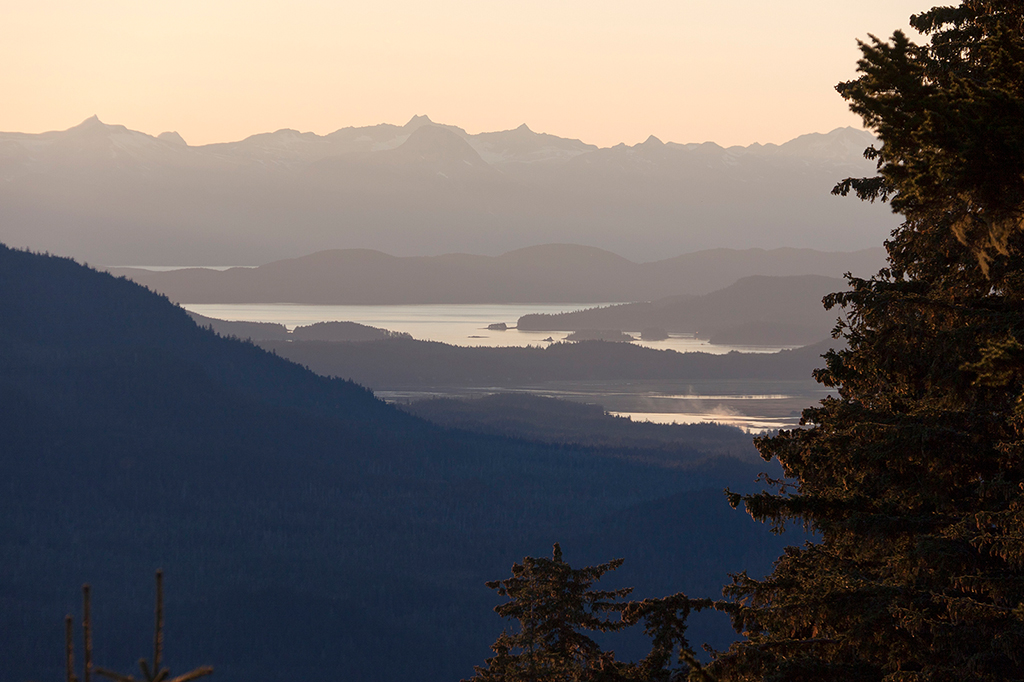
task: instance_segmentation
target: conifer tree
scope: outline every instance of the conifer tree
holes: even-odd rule
[[[685,638],[686,619],[690,611],[713,607],[712,600],[691,600],[681,593],[664,598],[621,602],[633,589],[597,590],[591,587],[605,574],[619,567],[624,560],[618,559],[596,566],[574,569],[563,560],[560,545],[555,543],[552,559],[527,557],[512,566],[512,578],[486,584],[510,600],[494,609],[499,615],[518,621],[518,632],[503,632],[492,646],[494,653],[469,682],[666,682],[687,675],[691,680],[706,682],[708,678]],[[613,651],[605,651],[585,632],[613,632],[641,624],[653,643],[649,654],[638,663],[618,661]]]
[[[836,87],[880,141],[865,154],[878,163],[878,177],[842,181],[835,192],[888,202],[906,219],[887,242],[888,266],[870,280],[850,278],[851,291],[826,297],[827,306],[844,306],[846,317],[837,328],[847,347],[829,352],[815,378],[837,393],[802,415],[805,427],[756,441],[764,458],[779,460],[791,482],[777,482],[772,492],[730,498],[757,518],[779,527],[794,519],[819,533],[819,540],[787,550],[764,580],[737,574],[720,604],[747,639],[718,654],[710,670],[722,680],[941,681],[1024,680],[1024,347],[1024,4],[1018,0],[964,1],[954,7],[939,7],[911,18],[911,25],[926,37],[919,45],[901,33],[863,43],[858,78]]]
[[[560,545],[555,543],[552,558],[526,558],[512,567],[512,577],[486,584],[510,600],[494,609],[500,616],[518,621],[518,632],[503,632],[492,647],[495,656],[486,660],[485,666],[476,668],[475,682],[525,682],[621,679],[615,675],[618,666],[611,652],[604,652],[585,632],[609,632],[619,630],[628,625],[621,620],[608,618],[621,613],[625,604],[619,600],[631,592],[630,588],[614,590],[594,590],[591,586],[606,573],[621,565],[622,559],[618,559],[597,566],[574,569],[563,560]]]
[[[123,674],[103,668],[96,668],[97,673],[116,682],[189,682],[212,673],[214,669],[210,666],[201,666],[181,675],[171,678],[169,668],[162,666],[164,639],[163,584],[163,571],[159,569],[156,573],[156,596],[153,657],[151,662],[143,658],[138,662],[143,679],[137,680],[132,676]]]

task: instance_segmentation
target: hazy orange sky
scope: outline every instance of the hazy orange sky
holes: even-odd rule
[[[525,122],[533,129],[605,146],[643,141],[650,134],[676,142],[716,141],[723,145],[786,141],[800,134],[859,124],[832,87],[854,76],[858,39],[873,33],[886,37],[930,4],[905,0],[714,0],[637,0],[614,2],[599,0],[459,0],[346,2],[337,0],[158,0],[0,0],[0,130],[32,132],[67,128],[92,115],[152,134],[175,129],[191,144],[227,141],[286,127],[324,134],[345,126],[404,122],[417,113],[476,132],[509,129]]]

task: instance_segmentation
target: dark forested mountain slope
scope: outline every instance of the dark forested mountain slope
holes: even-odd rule
[[[645,596],[671,583],[691,590],[722,583],[727,570],[765,571],[780,543],[704,488],[748,487],[755,471],[736,461],[731,469],[680,469],[638,464],[581,446],[548,445],[442,429],[384,404],[356,384],[322,377],[249,344],[215,336],[157,294],[66,260],[0,248],[0,528],[0,680],[59,679],[62,663],[62,617],[74,611],[80,583],[93,583],[97,664],[128,672],[147,650],[152,570],[167,571],[168,664],[175,673],[201,663],[215,664],[219,680],[301,680],[333,675],[362,680],[452,680],[467,676],[499,629],[484,580],[503,575],[513,560],[547,551],[552,541],[562,540],[573,563],[593,563],[620,552],[628,562],[619,577]],[[702,558],[679,563],[687,548],[700,546]],[[636,536],[618,520],[643,517]],[[698,540],[710,532],[717,538],[712,548]]]

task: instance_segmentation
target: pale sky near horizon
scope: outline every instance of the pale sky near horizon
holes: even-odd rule
[[[153,134],[176,129],[190,145],[228,141],[285,127],[325,134],[342,127],[405,122],[414,114],[428,114],[434,121],[462,126],[472,133],[513,128],[525,122],[533,129],[604,146],[638,143],[653,133],[664,141],[733,144],[783,142],[801,134],[860,124],[832,87],[855,76],[857,41],[872,33],[884,38],[933,3],[904,0],[862,0],[852,3],[823,0],[721,0],[705,2],[682,0],[519,0],[513,3],[484,0],[379,0],[375,2],[247,0],[0,0],[0,130],[26,132],[67,129],[95,113],[102,121]]]

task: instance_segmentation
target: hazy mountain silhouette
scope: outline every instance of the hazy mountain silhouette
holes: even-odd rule
[[[848,271],[867,277],[884,265],[884,252],[880,247],[852,253],[826,253],[807,249],[737,250],[723,249],[694,253],[640,265],[607,251],[578,245],[551,244],[515,250],[496,257],[455,254],[432,257],[394,257],[377,251],[359,250],[324,251],[299,258],[272,262],[256,268],[235,268],[224,271],[189,269],[164,272],[116,268],[111,270],[184,303],[277,303],[354,304],[606,302],[650,300],[685,294],[700,295],[725,287],[748,275],[817,275],[837,277]]]
[[[396,332],[348,321],[326,321],[302,326],[298,326],[294,328],[289,336],[294,340],[322,341],[337,342],[358,342],[373,341],[394,338],[412,338],[408,333]]]
[[[699,443],[671,465],[643,458],[640,450],[558,445],[444,429],[390,407],[356,384],[320,376],[250,344],[216,336],[158,294],[67,260],[0,248],[0,463],[5,475],[0,501],[0,630],[3,634],[0,680],[58,679],[62,671],[62,616],[74,612],[82,582],[92,583],[97,665],[128,670],[149,645],[152,569],[162,566],[167,576],[167,664],[175,671],[198,661],[212,663],[223,682],[257,679],[273,682],[322,677],[328,660],[353,680],[439,682],[467,677],[502,627],[492,610],[494,595],[482,582],[505,574],[510,562],[546,551],[558,539],[575,565],[591,564],[618,555],[627,559],[615,579],[637,587],[637,597],[665,594],[669,588],[713,595],[730,569],[764,573],[783,542],[729,507],[719,492],[724,485],[748,489],[755,470],[733,458],[701,463]],[[729,629],[723,624],[689,632],[698,641]],[[396,339],[360,344],[328,344],[355,348],[402,342]],[[644,531],[625,542],[623,521]]]
[[[224,320],[204,316],[193,312],[187,313],[198,326],[208,328],[221,336],[241,339],[260,340],[286,340],[291,337],[288,330],[283,324],[275,323],[242,321]]]
[[[785,277],[755,276],[746,277],[723,289],[695,297],[670,297],[644,303],[633,303],[560,314],[530,314],[518,319],[518,328],[531,331],[604,330],[641,331],[648,328],[657,328],[670,332],[692,333],[716,343],[759,345],[806,345],[828,337],[840,311],[826,311],[820,302],[826,294],[846,290],[846,283],[839,279],[814,274]]]
[[[830,340],[795,349],[768,354],[732,352],[728,354],[688,353],[654,349],[626,343],[591,341],[552,344],[547,347],[461,347],[442,343],[400,338],[362,343],[338,343],[307,341],[264,341],[259,345],[325,376],[350,379],[375,390],[448,388],[459,387],[500,388],[541,387],[545,382],[658,380],[680,382],[713,382],[727,380],[810,381],[811,371],[822,364],[821,354],[836,343]]]
[[[392,338],[411,338],[408,334],[396,332],[348,321],[329,321],[297,326],[290,333],[284,324],[274,323],[226,320],[207,317],[193,312],[187,313],[199,327],[207,328],[224,337],[256,341],[274,341],[301,340],[341,342],[355,342],[387,339]]]
[[[832,197],[828,191],[841,178],[871,174],[875,168],[861,154],[873,139],[868,133],[848,128],[800,137],[785,144],[722,148],[715,144],[665,144],[653,137],[641,144],[600,149],[582,142],[534,132],[524,125],[514,130],[473,135],[417,116],[407,124],[345,128],[324,136],[285,129],[228,143],[189,147],[178,135],[151,136],[91,118],[71,129],[40,134],[0,133],[0,238],[9,243],[76,255],[105,264],[252,264],[332,248],[367,248],[405,255],[460,251],[491,254],[549,241],[589,244],[641,260],[711,248],[770,248],[782,246],[852,250],[877,244],[897,222],[886,207]]]
[[[429,172],[456,172],[463,173],[476,172],[488,174],[494,171],[462,136],[448,129],[434,125],[424,125],[415,129],[403,144],[397,147],[369,157],[371,161],[385,165],[394,165],[414,168]]]
[[[567,139],[543,133],[539,134],[535,133],[524,123],[514,130],[495,132],[481,133],[472,137],[470,142],[484,160],[491,164],[501,167],[524,164],[543,163],[556,164],[588,152],[596,151],[598,148],[575,139]]]

